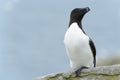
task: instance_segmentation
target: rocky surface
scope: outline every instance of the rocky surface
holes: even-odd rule
[[[84,69],[81,73],[79,77],[75,77],[77,76],[73,73],[75,72],[70,71],[61,73],[58,73],[46,75],[42,77],[40,77],[34,80],[120,80],[120,65],[114,65],[112,66],[102,66],[94,68],[86,69]]]

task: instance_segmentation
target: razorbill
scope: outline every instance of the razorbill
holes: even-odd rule
[[[92,40],[88,37],[83,29],[82,24],[81,22],[85,14],[89,11],[90,11],[89,7],[85,7],[87,8],[76,8],[73,10],[72,11],[70,17],[70,21],[69,26],[64,38],[64,42],[68,56],[70,60],[70,64],[73,71],[74,70],[76,74],[76,76],[80,76],[79,75],[82,69],[87,69],[89,67],[95,67],[96,65],[96,49]]]

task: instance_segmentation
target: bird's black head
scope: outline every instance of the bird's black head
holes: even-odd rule
[[[82,19],[85,14],[89,11],[90,11],[89,7],[85,7],[87,8],[76,8],[72,10],[70,17],[70,24],[69,25],[73,23],[73,22],[77,22],[77,23],[81,22]]]

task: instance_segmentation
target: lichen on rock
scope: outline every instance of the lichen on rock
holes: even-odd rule
[[[64,72],[62,73],[58,73],[50,74],[40,77],[34,80],[120,80],[120,65],[113,65],[111,66],[102,66],[93,68],[85,69],[82,71],[79,77],[76,77],[75,73],[71,71]]]

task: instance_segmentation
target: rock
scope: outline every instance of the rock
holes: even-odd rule
[[[111,66],[102,66],[88,69],[84,69],[81,73],[79,77],[76,77],[74,73],[75,72],[69,71],[61,73],[52,74],[46,75],[42,77],[35,79],[36,80],[120,80],[120,65],[113,65]]]

